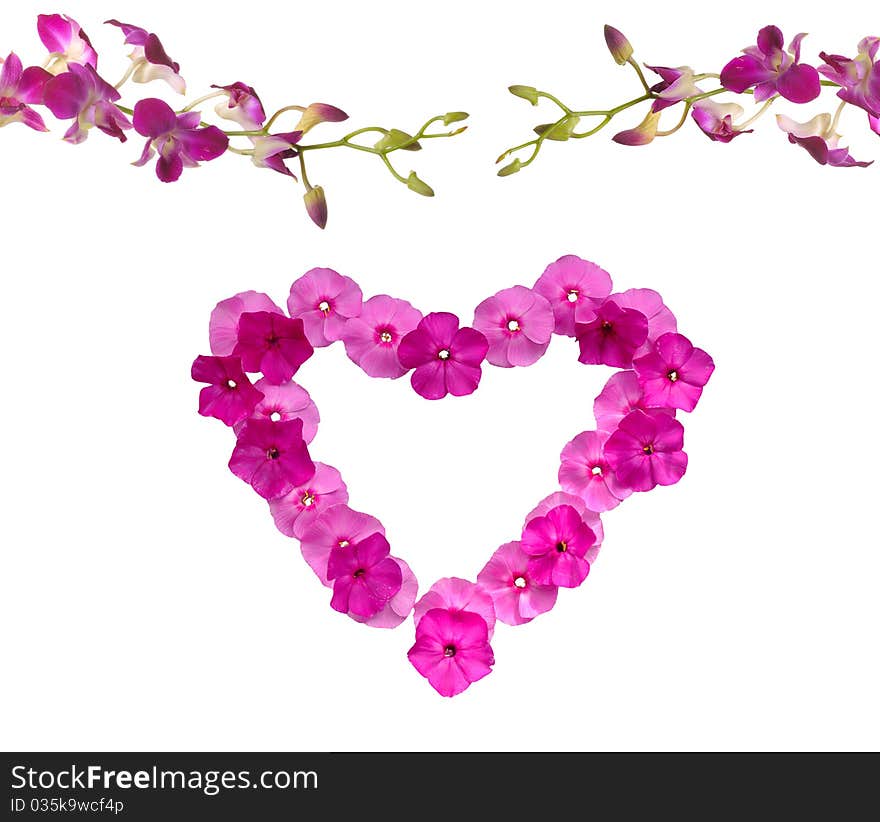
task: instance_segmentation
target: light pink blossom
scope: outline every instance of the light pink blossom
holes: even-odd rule
[[[595,319],[595,311],[605,300],[611,292],[612,284],[610,274],[597,265],[574,255],[565,255],[549,265],[535,284],[534,290],[542,295],[550,302],[555,318],[555,333],[572,337],[575,336],[575,324],[590,322]]]
[[[360,314],[362,305],[362,292],[358,285],[349,277],[341,275],[331,269],[316,268],[307,272],[292,284],[287,304],[289,315],[302,320],[307,338],[314,347],[323,347],[341,338],[346,321]]]
[[[552,609],[557,599],[558,588],[554,585],[540,585],[534,581],[528,568],[530,557],[523,550],[519,542],[510,542],[498,548],[479,574],[477,580],[479,585],[492,596],[496,617],[506,624],[519,625],[530,621],[536,616]]]
[[[211,314],[209,324],[209,340],[212,353],[219,356],[231,355],[238,341],[238,327],[240,318],[243,313],[251,313],[263,311],[283,314],[282,309],[275,304],[268,295],[254,291],[245,291],[218,303]]]
[[[593,410],[598,430],[606,432],[612,432],[617,429],[619,422],[632,411],[636,409],[647,410],[650,406],[646,403],[638,377],[634,370],[619,371],[611,376],[594,402]],[[675,411],[671,409],[665,409],[668,414],[675,415]]]
[[[487,359],[491,364],[502,367],[527,366],[536,362],[547,350],[555,325],[555,317],[549,301],[542,294],[522,286],[515,286],[503,290],[479,304],[475,311],[473,327],[485,336],[489,344]]]
[[[326,464],[315,462],[315,474],[305,483],[298,486],[284,496],[269,501],[269,507],[277,529],[287,536],[300,538],[319,515],[334,505],[348,503],[347,489],[338,470]]]
[[[564,491],[580,496],[591,511],[602,512],[612,510],[631,494],[632,490],[619,483],[613,470],[604,454],[604,445],[608,438],[608,433],[597,431],[587,431],[579,434],[565,446],[561,454],[561,463],[558,474],[560,485]]]
[[[414,618],[416,626],[429,610],[436,608],[457,611],[470,611],[479,615],[487,623],[489,639],[494,631],[496,617],[492,597],[477,584],[460,578],[451,577],[438,580],[422,597],[415,605]]]
[[[302,531],[300,538],[303,557],[325,586],[332,587],[327,575],[327,566],[331,551],[338,546],[344,548],[357,544],[374,533],[385,533],[384,528],[379,520],[367,514],[355,511],[344,504],[337,504],[327,508],[318,514]]]
[[[385,295],[376,295],[364,302],[359,316],[349,319],[343,327],[342,337],[348,357],[372,377],[397,378],[408,372],[398,360],[398,347],[403,337],[417,327],[424,316],[408,302]]]
[[[317,432],[320,417],[317,407],[306,390],[291,380],[279,385],[262,378],[254,386],[264,396],[249,415],[254,418],[262,418],[277,421],[300,419],[303,423],[303,438],[307,444],[313,440]],[[236,433],[244,421],[236,425]]]

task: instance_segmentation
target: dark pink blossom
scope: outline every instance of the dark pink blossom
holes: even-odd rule
[[[398,347],[403,337],[418,326],[423,317],[422,313],[408,302],[385,295],[376,295],[364,302],[360,314],[348,320],[342,330],[342,337],[348,357],[365,371],[369,376],[395,379],[405,374],[407,370],[401,365],[398,356]]]
[[[248,418],[263,398],[262,392],[252,385],[242,369],[240,359],[236,357],[223,357],[199,356],[193,363],[191,371],[192,380],[209,384],[199,392],[199,415],[216,417],[230,427]]]
[[[131,79],[138,83],[146,83],[156,79],[166,81],[177,93],[184,94],[186,90],[185,82],[179,73],[180,65],[170,58],[157,35],[139,27],[114,20],[107,20],[106,24],[113,25],[121,29],[125,37],[125,43],[133,46],[133,50],[129,56],[131,63]]]
[[[266,499],[273,499],[283,496],[312,477],[316,471],[302,436],[302,420],[278,422],[262,419],[251,419],[239,432],[237,442],[229,462],[229,468],[238,477],[252,486],[259,495]]]
[[[305,526],[299,536],[303,557],[325,586],[332,587],[327,575],[328,563],[332,550],[337,547],[344,548],[355,546],[374,533],[385,533],[384,528],[379,520],[367,514],[355,511],[344,504],[335,504],[324,509]]]
[[[636,491],[649,491],[657,485],[670,485],[679,481],[686,471],[687,455],[683,450],[683,425],[671,416],[660,411],[647,411],[635,410],[626,416],[605,444],[604,452],[620,483]]]
[[[880,64],[875,60],[880,46],[880,37],[864,37],[858,45],[856,58],[848,58],[838,55],[830,55],[822,51],[819,56],[827,64],[818,69],[820,73],[842,87],[837,94],[839,98],[865,110],[870,117],[880,118]]]
[[[633,371],[621,371],[611,376],[594,402],[593,410],[598,430],[606,432],[612,432],[617,429],[619,422],[632,411],[636,409],[646,410],[650,407],[646,401],[637,374]],[[663,409],[674,417],[675,411],[670,409]]]
[[[37,20],[37,27],[39,38],[50,54],[49,71],[55,75],[67,70],[70,65],[75,64],[83,66],[88,65],[97,70],[98,56],[89,38],[74,19],[66,15],[58,14],[39,14]]]
[[[218,103],[215,107],[215,111],[220,117],[238,123],[243,130],[256,130],[263,126],[266,115],[260,99],[256,92],[251,86],[238,81],[228,85],[212,85],[211,87],[226,93],[226,101]]]
[[[434,689],[443,696],[452,697],[462,692],[475,682],[489,674],[494,663],[494,656],[490,645],[486,623],[478,614],[467,611],[434,608],[427,612],[417,626],[415,643],[408,652],[410,662],[422,676],[426,677]]]
[[[356,545],[334,548],[329,556],[327,576],[333,583],[332,609],[367,619],[381,611],[392,597],[399,592],[402,584],[402,571],[396,561],[390,557],[390,545],[382,533],[374,533]]]
[[[648,321],[644,314],[634,309],[622,308],[615,302],[608,300],[596,311],[596,319],[589,323],[576,325],[576,334],[580,348],[579,361],[586,364],[604,364],[615,367],[626,368],[631,367],[633,355],[648,337]]]
[[[544,516],[535,518],[527,523],[522,533],[521,542],[522,548],[529,556],[528,572],[537,584],[571,588],[579,586],[589,574],[590,564],[584,557],[596,540],[595,534],[583,521],[577,510],[568,505],[561,505],[552,509]]]
[[[349,611],[349,616],[356,621],[361,622],[371,627],[389,629],[397,627],[404,622],[412,611],[414,603],[418,593],[418,582],[409,565],[402,559],[392,556],[391,559],[395,561],[399,567],[402,575],[402,580],[400,590],[390,598],[383,608],[371,616],[364,618]]]
[[[612,510],[631,494],[632,490],[620,483],[604,454],[604,446],[610,434],[600,431],[586,431],[578,435],[566,445],[561,453],[561,462],[558,474],[559,482],[564,491],[580,496],[591,511],[602,512]]]
[[[283,314],[282,309],[275,304],[268,295],[260,292],[246,291],[218,303],[211,313],[209,324],[209,341],[211,350],[215,355],[226,356],[232,353],[238,341],[238,325],[242,314],[262,311]]]
[[[268,501],[277,529],[287,536],[300,538],[319,515],[332,506],[349,502],[347,489],[338,470],[322,463],[316,461],[314,474],[308,482],[294,489],[284,496]]]
[[[599,553],[604,537],[604,530],[599,513],[593,511],[587,508],[583,499],[579,496],[564,492],[558,491],[547,496],[526,516],[523,527],[524,528],[534,519],[545,516],[553,509],[561,505],[571,506],[595,535],[595,542],[585,553],[584,558],[592,565]]]
[[[496,619],[492,597],[479,585],[460,578],[451,577],[438,580],[422,597],[415,605],[413,616],[417,626],[424,615],[433,608],[456,611],[468,611],[478,614],[486,623],[490,640],[493,635]]]
[[[275,384],[284,383],[296,373],[302,364],[312,356],[313,349],[304,335],[302,321],[267,311],[243,313],[239,318],[237,342],[232,353],[241,358],[244,369],[249,372],[262,372],[268,382]]]
[[[264,396],[252,412],[251,417],[268,419],[275,421],[298,419],[303,420],[303,438],[308,445],[316,435],[320,418],[318,410],[307,391],[293,381],[275,384],[262,377],[254,386]],[[237,433],[243,422],[234,427]]]
[[[346,321],[361,314],[363,296],[360,288],[353,279],[328,268],[315,268],[307,272],[292,284],[287,302],[288,311],[291,317],[298,318],[302,321],[306,337],[313,347],[324,347],[341,338]]]
[[[293,132],[254,136],[250,138],[253,145],[251,158],[254,165],[260,168],[266,168],[290,177],[296,180],[295,176],[286,165],[286,161],[298,155],[295,146],[301,138],[303,133],[299,131]]]
[[[660,294],[654,290],[646,288],[635,288],[622,292],[611,294],[608,299],[624,309],[633,309],[643,314],[648,322],[648,332],[646,340],[636,351],[633,356],[637,357],[647,353],[651,350],[654,342],[662,333],[677,331],[676,319],[671,311],[664,303]]]
[[[575,323],[590,323],[595,317],[595,311],[605,300],[611,292],[612,282],[610,274],[596,264],[573,255],[564,255],[547,267],[534,286],[534,290],[542,295],[550,302],[555,318],[555,333],[572,337],[575,336]]]
[[[549,301],[538,292],[523,286],[516,286],[503,290],[479,304],[475,311],[473,327],[485,336],[489,343],[487,361],[496,366],[507,367],[533,365],[546,351],[555,327],[555,317]]]
[[[408,333],[402,340],[398,349],[398,355],[401,365],[407,369],[415,369],[410,380],[416,392],[427,399],[439,399],[449,394],[461,396],[473,393],[478,386],[481,378],[481,365],[490,346],[484,335],[473,328],[459,328],[459,320],[456,315],[444,312],[435,312],[424,317],[416,329]]]
[[[0,128],[14,122],[19,122],[37,131],[48,131],[42,118],[29,104],[39,104],[43,102],[44,87],[51,78],[50,74],[40,67],[30,67],[24,69],[18,56],[13,52],[4,60],[0,60]]]
[[[744,112],[743,108],[735,103],[719,103],[708,98],[695,103],[692,110],[692,117],[704,134],[714,141],[728,143],[741,134],[751,133],[754,129],[743,129],[736,126],[734,121],[742,116]]]
[[[867,167],[874,161],[857,161],[850,154],[847,148],[838,146],[840,135],[836,133],[834,121],[829,113],[822,113],[805,123],[799,123],[784,115],[777,115],[777,122],[780,128],[788,134],[789,141],[804,148],[817,163],[834,167]]]
[[[127,139],[123,131],[132,127],[131,121],[115,104],[120,98],[119,92],[100,77],[91,65],[82,66],[71,62],[67,71],[52,78],[45,84],[44,101],[55,117],[62,120],[73,119],[73,123],[64,135],[64,140],[73,144],[81,143],[87,138],[89,129],[95,127],[106,134],[123,142]]]
[[[712,359],[703,349],[695,348],[685,336],[675,333],[667,333],[657,338],[654,351],[635,360],[633,364],[645,402],[649,406],[659,406],[684,410],[690,412],[696,407],[704,386],[708,381],[715,367]]]
[[[657,96],[652,103],[652,111],[657,112],[693,96],[701,95],[702,91],[695,83],[693,69],[687,66],[673,68],[658,66],[645,66],[661,77],[661,81],[653,86],[650,90]]]
[[[796,103],[807,103],[817,98],[821,90],[819,74],[815,67],[799,62],[801,43],[806,34],[798,34],[785,51],[782,32],[775,26],[766,26],[758,32],[757,45],[745,48],[743,56],[732,59],[721,71],[721,84],[726,88],[740,94],[753,87],[755,102],[762,102],[777,93],[786,99]]]
[[[510,542],[498,548],[479,574],[477,580],[479,585],[492,596],[496,617],[506,624],[515,625],[523,624],[530,621],[536,616],[552,609],[556,602],[558,589],[555,585],[539,585],[531,577],[529,566],[530,557],[523,549],[519,542]]]
[[[158,178],[165,183],[178,180],[184,167],[194,168],[198,166],[200,161],[210,161],[222,155],[228,149],[228,136],[216,126],[200,127],[201,116],[199,112],[187,112],[178,116],[165,101],[154,98],[148,98],[139,101],[135,106],[133,118],[134,126],[138,133],[148,138],[141,156],[133,165],[143,166],[158,152],[156,171]]]

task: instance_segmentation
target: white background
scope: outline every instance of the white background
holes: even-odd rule
[[[68,2],[102,54],[101,69],[113,82],[126,65],[118,31],[99,23],[111,15],[158,31],[195,94],[238,78],[256,86],[268,108],[320,99],[347,109],[352,127],[376,123],[412,129],[433,113],[462,109],[473,113],[469,132],[397,161],[436,187],[435,200],[422,199],[391,179],[376,158],[338,150],[313,157],[310,177],[327,188],[331,221],[323,234],[301,212],[301,189],[230,154],[168,186],[128,164],[142,148],[136,134],[124,147],[96,132],[79,148],[51,136],[12,126],[0,132],[2,195],[2,349],[7,357],[2,400],[2,746],[10,749],[797,749],[877,748],[877,452],[877,165],[867,169],[823,169],[785,139],[771,116],[729,146],[712,144],[692,126],[645,149],[625,149],[609,141],[618,123],[590,141],[548,145],[535,165],[512,179],[498,179],[491,161],[547,117],[504,91],[510,83],[538,84],[581,108],[616,104],[638,93],[637,81],[605,52],[601,24],[611,21],[629,35],[642,61],[716,71],[771,20],[787,34],[809,31],[804,57],[814,61],[819,48],[845,54],[880,26],[874,3],[737,3],[719,20],[711,4],[443,3],[349,3],[205,4]],[[219,422],[199,417],[189,363],[207,348],[207,318],[215,302],[244,289],[265,290],[283,305],[291,281],[312,266],[327,265],[356,278],[366,292],[406,297],[423,310],[453,310],[469,321],[476,303],[504,286],[533,283],[548,262],[573,252],[606,266],[619,289],[644,286],[660,290],[684,333],[715,356],[717,371],[685,430],[690,469],[680,485],[636,496],[605,517],[606,545],[587,582],[532,625],[497,630],[495,673],[454,700],[441,700],[407,662],[411,623],[389,632],[366,629],[336,613],[293,542],[277,532],[263,502],[225,468],[233,439]],[[416,397],[407,383],[370,380],[336,348],[320,350],[298,375],[322,410],[313,456],[341,468],[355,508],[377,515],[425,588],[442,575],[474,577],[496,546],[518,536],[524,514],[555,487],[559,450],[592,422],[591,402],[611,370],[578,366],[574,344],[560,339],[533,369],[488,369],[477,395],[431,404]],[[2,11],[0,52],[14,48],[28,64],[43,59],[33,20],[45,3],[17,2]],[[853,111],[842,126],[857,158],[880,158],[880,142]],[[805,106],[803,119],[834,105]],[[159,85],[133,93],[166,95]]]

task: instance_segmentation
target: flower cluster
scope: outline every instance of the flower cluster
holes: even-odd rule
[[[657,79],[651,83],[633,56],[633,49],[627,38],[614,27],[605,26],[605,42],[616,63],[633,67],[643,89],[638,96],[610,109],[576,111],[553,95],[530,86],[512,85],[509,92],[536,105],[545,98],[561,109],[558,120],[534,127],[537,137],[505,151],[497,161],[514,158],[497,173],[502,176],[513,174],[532,163],[546,140],[564,141],[591,136],[606,127],[615,116],[643,103],[647,108],[639,124],[614,134],[613,141],[626,146],[642,146],[678,131],[691,118],[701,132],[714,142],[729,143],[738,136],[753,132],[752,125],[779,99],[800,105],[815,102],[825,87],[835,89],[839,100],[835,112],[821,112],[803,122],[779,113],[776,122],[792,144],[802,146],[817,163],[838,167],[867,166],[873,161],[856,161],[839,142],[838,126],[846,107],[860,109],[872,131],[880,136],[880,65],[877,61],[880,38],[868,35],[858,43],[854,57],[819,52],[821,64],[813,65],[800,59],[804,33],[798,34],[787,44],[780,28],[770,24],[759,31],[755,43],[725,64],[719,73],[696,72],[689,66],[668,67],[643,64]],[[728,93],[751,98],[759,106],[747,117],[741,104],[715,98]],[[679,116],[672,128],[661,129],[661,115],[668,108],[675,108]]]
[[[500,291],[477,305],[472,325],[462,327],[458,316],[444,311],[424,314],[405,300],[379,294],[366,299],[355,281],[326,267],[310,270],[292,284],[284,312],[268,295],[249,290],[218,303],[208,323],[211,355],[196,358],[191,377],[202,384],[198,413],[219,419],[236,433],[229,469],[266,500],[279,531],[300,541],[303,557],[324,585],[332,588],[331,607],[368,626],[394,628],[414,614],[415,642],[409,652],[410,662],[442,696],[454,696],[492,671],[494,660],[491,641],[496,621],[519,626],[554,608],[560,588],[576,588],[585,581],[604,537],[600,516],[633,494],[676,483],[688,467],[679,412],[693,412],[715,367],[711,357],[678,332],[676,319],[656,292],[647,288],[613,292],[610,274],[594,263],[569,254],[549,265],[531,288],[518,285]],[[561,449],[558,485],[526,518],[517,538],[498,547],[474,581],[442,578],[417,601],[418,583],[408,564],[394,555],[381,521],[348,507],[348,491],[337,469],[312,460],[309,448],[320,418],[307,392],[291,380],[316,349],[341,342],[349,358],[370,376],[397,379],[409,374],[413,390],[428,400],[472,394],[479,385],[484,361],[504,369],[533,365],[545,353],[554,334],[576,342],[579,362],[621,368],[608,381],[594,403],[595,426],[578,434]]]
[[[310,183],[305,165],[308,152],[334,148],[347,148],[377,156],[393,177],[418,194],[433,197],[433,190],[412,171],[406,177],[395,169],[388,156],[397,151],[418,151],[426,139],[454,136],[465,130],[466,125],[447,131],[430,130],[438,123],[448,126],[468,118],[465,112],[453,112],[433,117],[413,134],[394,128],[371,126],[358,129],[330,142],[304,143],[307,132],[323,123],[339,123],[348,117],[339,107],[324,103],[282,106],[269,117],[255,88],[241,81],[212,87],[212,91],[176,109],[156,96],[136,99],[132,106],[123,105],[120,90],[128,83],[145,84],[160,80],[181,96],[187,92],[180,65],[169,56],[158,35],[138,26],[109,19],[131,49],[128,65],[118,82],[111,86],[98,71],[99,56],[87,34],[74,19],[62,14],[38,15],[37,32],[48,53],[42,65],[25,68],[14,51],[0,61],[0,127],[17,121],[37,131],[49,131],[36,106],[43,106],[58,120],[71,122],[62,139],[76,145],[86,140],[93,127],[123,143],[132,129],[146,140],[141,155],[132,164],[141,167],[156,157],[155,174],[165,183],[177,181],[185,168],[193,168],[228,152],[248,157],[256,167],[269,169],[297,181],[287,162],[296,159],[304,190],[304,205],[311,220],[323,229],[327,220],[327,202],[323,187]],[[213,100],[213,112],[229,129],[205,122],[201,105]],[[275,122],[290,112],[298,117],[289,130],[281,131]]]

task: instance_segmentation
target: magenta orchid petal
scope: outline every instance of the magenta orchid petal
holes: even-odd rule
[[[536,616],[552,609],[557,599],[558,588],[553,585],[539,585],[532,579],[528,567],[530,557],[523,550],[519,542],[512,542],[501,546],[493,555],[478,575],[477,581],[481,588],[489,593],[492,598],[497,618],[506,624],[515,625],[523,624],[530,621]]]
[[[179,64],[170,58],[158,36],[140,27],[110,19],[104,22],[119,28],[125,36],[125,43],[134,46],[129,58],[132,64],[131,79],[137,83],[147,83],[157,79],[167,82],[175,92],[182,94],[186,92],[185,82],[179,73],[180,69]]]
[[[39,104],[43,102],[45,84],[51,79],[51,75],[43,69],[38,67],[23,68],[21,61],[15,53],[11,52],[5,60],[0,59],[0,128],[15,121],[38,131],[48,131],[40,114],[30,107],[29,103]]]
[[[880,37],[866,37],[861,40],[857,47],[857,54],[853,59],[838,55],[830,55],[821,51],[820,58],[827,64],[819,68],[819,72],[842,87],[837,94],[839,98],[866,111],[869,117],[875,120],[880,117],[880,63],[875,61],[880,45]]]
[[[335,548],[346,548],[355,546],[368,537],[376,533],[384,534],[385,530],[380,521],[374,517],[351,509],[345,504],[334,504],[326,507],[302,527],[296,535],[300,540],[303,557],[324,585],[332,588],[332,584],[328,577],[328,564],[331,553]]]
[[[216,105],[215,112],[222,118],[238,123],[243,130],[256,130],[261,128],[266,118],[265,110],[257,93],[252,87],[244,83],[238,81],[228,85],[212,85],[213,88],[226,92],[227,100]]]
[[[754,129],[743,129],[736,126],[734,121],[740,118],[744,112],[743,108],[735,103],[718,103],[710,99],[705,99],[694,103],[691,116],[704,134],[714,141],[724,143],[728,143],[741,134],[752,133]]]
[[[683,449],[683,426],[672,417],[659,411],[647,411],[635,410],[625,417],[605,444],[604,452],[620,483],[636,491],[649,491],[657,485],[668,485],[676,483],[684,475],[687,465],[687,456]]]
[[[88,65],[96,69],[98,56],[86,34],[75,20],[67,15],[57,14],[39,14],[37,20],[37,29],[40,40],[53,57],[49,64],[52,74],[58,74],[66,70],[71,65]]]
[[[299,538],[322,512],[334,505],[348,503],[347,489],[338,470],[322,463],[316,461],[314,475],[308,482],[295,488],[284,496],[269,501],[269,507],[278,530],[287,536]]]
[[[260,311],[242,314],[239,319],[237,341],[232,353],[241,358],[245,370],[251,372],[261,371],[268,382],[278,384],[288,381],[312,354],[314,350],[304,335],[302,320],[289,318],[273,312]]]
[[[323,347],[342,338],[346,321],[360,315],[363,297],[360,287],[349,277],[341,275],[331,269],[316,268],[307,272],[292,284],[287,304],[289,315],[302,320],[306,336],[313,347]]]
[[[491,364],[502,367],[527,366],[537,362],[547,349],[555,326],[555,317],[549,301],[538,292],[521,286],[514,286],[486,299],[476,307],[473,325],[488,341],[489,346],[486,358]]]
[[[67,72],[48,79],[43,90],[44,103],[58,119],[75,119],[64,139],[69,142],[78,143],[86,139],[89,129],[96,127],[101,131],[125,143],[126,137],[123,130],[132,128],[132,123],[114,103],[120,99],[118,91],[101,78],[91,65],[82,66],[71,62]]]
[[[866,167],[872,162],[856,161],[849,153],[848,149],[838,146],[840,136],[835,130],[835,124],[829,113],[822,113],[805,123],[799,123],[784,115],[777,115],[777,122],[780,128],[788,134],[789,141],[804,148],[818,164],[842,167]]]

